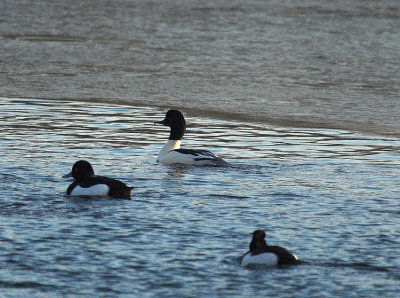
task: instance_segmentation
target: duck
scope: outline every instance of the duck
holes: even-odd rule
[[[180,146],[182,138],[186,131],[186,122],[182,113],[178,110],[171,109],[167,111],[164,119],[154,123],[170,127],[170,134],[169,139],[159,153],[157,160],[159,162],[166,165],[177,164],[205,166],[231,166],[230,164],[210,151],[195,149],[181,149]]]
[[[129,187],[124,183],[118,180],[103,176],[98,176],[94,175],[94,171],[92,165],[87,161],[83,160],[79,160],[73,164],[72,171],[68,174],[63,176],[63,178],[73,177],[76,180],[71,184],[70,184],[66,191],[66,195],[77,196],[107,196],[111,198],[118,199],[131,199],[131,191],[133,187]]]
[[[249,245],[249,251],[244,254],[240,259],[241,266],[258,265],[270,266],[285,265],[292,265],[299,264],[300,261],[298,260],[297,256],[291,253],[286,249],[282,247],[278,246],[273,246],[267,245],[265,238],[266,238],[266,234],[264,230],[255,230],[252,234],[252,239]]]

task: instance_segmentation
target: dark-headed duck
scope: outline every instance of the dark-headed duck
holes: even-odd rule
[[[79,160],[73,165],[72,170],[69,174],[63,176],[63,178],[72,177],[76,180],[67,188],[66,194],[74,196],[108,196],[117,199],[131,199],[131,191],[132,187],[129,187],[124,183],[118,180],[102,176],[98,176],[94,175],[94,171],[90,163],[84,160]]]
[[[186,130],[186,123],[183,114],[177,110],[169,110],[166,114],[165,118],[161,121],[155,122],[155,124],[161,124],[170,127],[170,135],[168,141],[159,153],[157,160],[161,163],[169,165],[170,164],[183,164],[188,165],[211,166],[230,166],[230,164],[211,152],[206,150],[190,149],[180,149],[181,140]]]
[[[277,246],[273,246],[267,245],[265,238],[266,238],[266,233],[262,230],[257,230],[253,232],[252,239],[249,245],[249,251],[242,256],[240,261],[242,266],[255,265],[264,265],[268,266],[285,265],[298,264],[299,262],[297,257],[289,252],[288,250],[282,247]]]

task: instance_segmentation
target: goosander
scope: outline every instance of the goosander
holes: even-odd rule
[[[230,164],[211,152],[206,150],[190,149],[180,149],[181,140],[186,130],[186,123],[183,114],[177,110],[169,110],[166,114],[165,118],[161,121],[155,122],[155,124],[161,124],[170,127],[170,135],[168,141],[159,153],[157,161],[167,165],[174,164],[196,165],[203,166],[230,166]]]

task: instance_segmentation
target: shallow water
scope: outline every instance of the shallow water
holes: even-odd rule
[[[235,168],[164,166],[156,162],[157,154],[168,137],[168,128],[153,125],[154,121],[164,118],[165,109],[82,102],[0,98],[0,205],[1,251],[0,288],[8,296],[77,295],[91,296],[118,295],[174,296],[345,296],[396,297],[400,289],[400,262],[398,256],[400,233],[400,211],[398,203],[400,196],[399,139],[358,134],[342,130],[288,128],[209,118],[187,117],[188,128],[182,147],[210,149],[234,164]],[[70,181],[60,179],[78,158],[91,161],[96,173],[119,179],[134,187],[131,201],[73,198],[63,195]],[[305,264],[288,268],[250,269],[241,267],[236,259],[247,250],[252,230],[266,228],[269,243],[284,246],[297,255]]]
[[[184,108],[192,116],[214,116],[288,126],[335,128],[399,136],[400,95],[400,40],[399,35],[400,1],[387,0],[291,1],[236,0],[202,1],[69,0],[36,1],[24,0],[2,0],[0,4],[0,96],[9,97],[61,99],[123,103],[167,108],[174,107]]]

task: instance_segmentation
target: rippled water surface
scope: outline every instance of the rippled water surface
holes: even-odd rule
[[[168,137],[168,128],[153,125],[154,121],[163,118],[165,111],[152,108],[82,102],[0,98],[0,231],[0,284],[3,294],[20,296],[65,295],[109,296],[122,295],[177,296],[372,296],[395,297],[400,290],[400,262],[398,256],[400,233],[400,216],[399,139],[364,135],[338,130],[287,128],[208,118],[187,117],[188,129],[183,142],[184,147],[209,149],[233,163],[233,168],[165,166],[155,162],[158,152]],[[78,158],[91,161],[96,173],[119,179],[135,187],[130,201],[121,200],[73,198],[63,195],[70,182],[61,178]],[[251,232],[258,228],[266,229],[269,243],[285,246],[305,262],[301,265],[287,268],[254,269],[242,268],[236,259],[247,250]]]
[[[178,0],[174,1],[106,0],[2,0],[0,4],[0,97],[63,99],[136,104],[165,108],[175,106],[195,111],[197,116],[214,115],[241,120],[271,123],[283,126],[297,126],[333,128],[400,136],[398,121],[400,110],[399,98],[400,90],[400,1],[392,0],[304,0],[300,1],[262,0]]]

